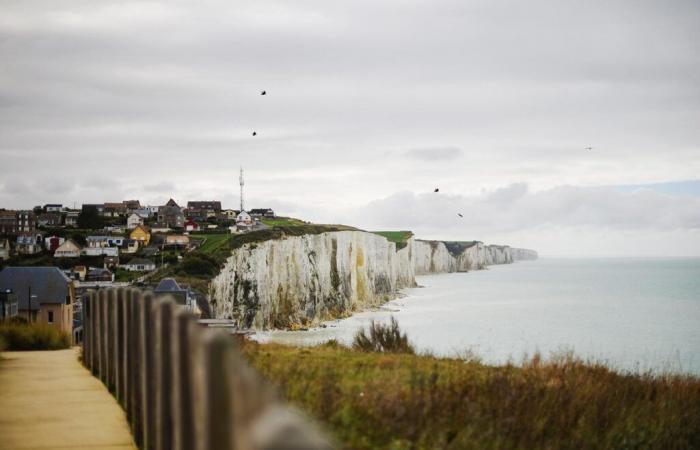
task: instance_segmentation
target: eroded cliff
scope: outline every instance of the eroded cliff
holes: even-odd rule
[[[405,246],[397,251],[396,245],[381,236],[361,231],[337,231],[318,234],[294,236],[246,244],[234,250],[219,274],[210,284],[209,297],[212,310],[216,317],[235,319],[241,328],[282,328],[315,323],[322,320],[347,315],[360,309],[378,305],[394,297],[400,288],[415,286],[415,275],[466,271],[481,269],[489,265],[510,263],[515,259],[513,255],[532,256],[533,252],[502,246],[491,246],[478,242],[445,242],[408,239]]]

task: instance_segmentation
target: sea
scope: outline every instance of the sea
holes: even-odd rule
[[[304,331],[275,331],[256,334],[255,339],[298,345],[314,345],[333,339],[349,345],[357,331],[374,321],[389,322],[393,316],[418,351],[449,357],[477,357],[487,364],[518,364],[538,352],[545,359],[572,353],[581,359],[602,363],[621,372],[642,373],[675,373],[700,375],[700,258],[608,258],[584,259],[543,257],[535,261],[523,261],[507,265],[490,266],[487,270],[416,277],[420,287],[403,290],[401,297],[375,310],[360,312],[346,319],[325,322],[323,326]]]

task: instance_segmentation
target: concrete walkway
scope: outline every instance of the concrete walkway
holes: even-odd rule
[[[8,352],[0,354],[0,450],[16,449],[136,449],[123,411],[103,384],[79,363],[77,349],[56,351]]]

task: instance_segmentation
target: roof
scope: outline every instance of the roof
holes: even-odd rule
[[[30,288],[32,296],[36,296],[36,301],[41,304],[64,304],[69,293],[68,284],[71,280],[60,270],[56,267],[8,267],[0,272],[0,290],[10,289],[18,295],[19,301],[19,309],[27,309]],[[34,302],[32,302],[32,309],[34,309]]]
[[[146,226],[139,224],[131,231],[131,234],[133,234],[136,230],[141,229],[143,232],[147,234],[151,232],[150,231]]]
[[[112,275],[112,272],[107,269],[103,268],[91,268],[88,273],[89,276],[94,276],[105,275],[107,274]]]
[[[171,197],[169,200],[164,206],[176,207],[180,207],[179,206]]]
[[[188,201],[187,206],[188,209],[221,209],[221,201]]]
[[[163,278],[160,282],[156,288],[155,288],[154,292],[158,293],[169,292],[180,291],[182,289],[174,278]]]
[[[154,262],[148,259],[142,258],[135,258],[124,264],[127,265],[154,265]]]

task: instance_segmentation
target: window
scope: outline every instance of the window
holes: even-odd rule
[[[48,311],[48,322],[49,324],[53,324],[54,320],[54,312],[52,311]]]

